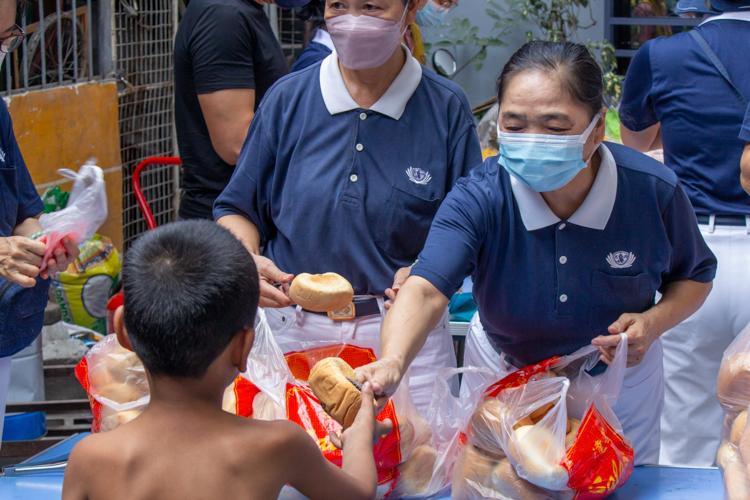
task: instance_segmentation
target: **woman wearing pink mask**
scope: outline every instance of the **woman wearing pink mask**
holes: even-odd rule
[[[469,100],[457,85],[432,73],[418,63],[401,43],[405,28],[415,20],[417,4],[406,0],[327,0],[325,13],[326,25],[336,51],[323,61],[279,80],[266,95],[256,113],[232,179],[214,205],[214,218],[235,233],[254,256],[261,278],[261,301],[279,342],[327,340],[362,340],[379,342],[385,299],[393,298],[423,246],[436,211],[457,180],[482,160]],[[296,308],[284,291],[295,275],[302,273],[336,272],[349,280],[355,290],[354,317],[320,314]],[[439,368],[456,364],[446,312],[412,365],[410,388],[417,406],[426,411],[435,374]]]

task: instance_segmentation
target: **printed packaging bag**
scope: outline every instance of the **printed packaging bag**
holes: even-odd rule
[[[433,428],[439,456],[428,491],[435,492],[451,483],[452,499],[463,500],[506,498],[544,500],[591,500],[604,498],[625,483],[633,471],[633,449],[611,408],[615,403],[621,387],[627,360],[627,339],[623,336],[614,360],[602,376],[594,378],[587,373],[599,362],[599,352],[591,345],[567,356],[556,357],[511,373],[498,374],[496,383],[486,382],[466,398],[453,398],[445,381],[461,370],[441,370],[435,385],[428,418]],[[469,368],[464,370],[480,371],[485,369]]]

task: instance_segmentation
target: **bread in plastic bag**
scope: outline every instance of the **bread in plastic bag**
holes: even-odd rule
[[[61,244],[61,240],[66,236],[71,239],[74,244],[78,245],[94,235],[97,229],[103,224],[107,217],[107,202],[106,191],[102,169],[92,163],[96,160],[92,159],[81,166],[78,172],[67,169],[61,169],[57,171],[61,175],[74,181],[66,207],[58,211],[42,215],[39,219],[39,223],[46,233],[40,241],[44,241],[46,245],[44,260],[41,269],[45,268],[47,260],[55,249]]]
[[[343,453],[330,442],[329,431],[340,432],[343,427],[324,411],[307,383],[310,371],[317,362],[328,357],[339,357],[355,368],[375,361],[379,345],[357,340],[344,342],[314,341],[300,341],[277,344],[265,318],[265,312],[259,311],[262,326],[256,328],[256,338],[252,354],[248,361],[248,371],[235,381],[236,406],[235,413],[242,416],[270,420],[288,419],[303,427],[315,440],[326,459],[340,467]],[[430,481],[436,453],[430,426],[414,405],[408,392],[408,384],[402,384],[376,419],[381,420],[390,419],[394,425],[394,431],[380,439],[373,447],[378,473],[379,497],[395,498],[401,496],[418,494]],[[287,488],[281,498],[296,498],[294,493]]]
[[[730,415],[736,415],[740,412],[747,409],[750,404],[750,325],[749,323],[727,348],[724,352],[717,379],[717,396],[720,404],[726,413]]]

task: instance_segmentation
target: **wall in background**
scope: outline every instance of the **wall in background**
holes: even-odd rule
[[[60,87],[21,94],[6,99],[19,146],[32,178],[40,195],[50,186],[60,185],[63,190],[70,191],[73,182],[58,175],[55,170],[62,168],[77,170],[88,158],[97,157],[97,165],[103,169],[108,201],[108,218],[98,232],[110,238],[120,252],[123,248],[122,227],[122,182],[120,149],[118,127],[117,84],[113,82],[103,84],[91,83]]]
[[[471,67],[467,68],[456,76],[455,80],[466,92],[472,106],[480,103],[494,96],[494,86],[501,69],[515,51],[522,46],[526,39],[526,32],[532,28],[532,24],[525,24],[517,27],[503,40],[510,45],[506,47],[492,47],[488,49],[488,55],[482,70],[478,72]],[[459,5],[450,12],[446,22],[450,22],[454,17],[461,18],[471,18],[472,25],[480,27],[479,36],[489,33],[495,21],[486,14],[486,10],[489,6],[485,0],[459,0]],[[593,16],[597,24],[591,28],[578,31],[583,42],[589,39],[597,41],[604,39],[604,14],[605,0],[592,0]],[[457,55],[459,67],[479,50],[473,47],[459,47]],[[436,36],[441,30],[426,28],[424,32],[425,41],[433,43],[440,39]],[[588,15],[580,22],[585,26]]]

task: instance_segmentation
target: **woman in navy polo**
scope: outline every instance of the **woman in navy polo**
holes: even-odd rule
[[[255,116],[232,179],[214,205],[214,218],[239,236],[254,256],[261,276],[261,302],[279,342],[353,339],[379,343],[384,295],[393,296],[421,251],[437,209],[456,181],[482,160],[473,118],[467,98],[458,86],[422,67],[401,44],[404,29],[415,19],[417,3],[406,0],[352,0],[345,3],[328,0],[325,13],[327,28],[336,49],[326,60],[280,79],[266,95]],[[287,295],[273,285],[288,284],[296,273],[339,273],[350,281],[355,291],[355,318],[337,319],[293,307]],[[445,306],[443,315],[414,364],[409,385],[416,405],[426,412],[436,371],[456,363]]]
[[[48,275],[65,269],[78,255],[78,248],[67,239],[63,239],[64,249],[58,249],[48,260],[46,269],[40,273],[46,244],[28,238],[42,229],[36,217],[43,211],[44,206],[34,186],[15,139],[11,119],[5,102],[0,99],[0,318],[14,317],[14,311],[1,310],[19,302],[7,302],[2,298],[20,293],[17,288],[11,289],[14,284],[26,288],[30,294],[41,294],[44,303],[49,286]],[[6,401],[10,379],[11,355],[29,345],[15,341],[20,337],[28,337],[16,331],[12,322],[4,321],[0,326],[0,437],[2,434]],[[16,1],[0,2],[0,68],[6,55],[19,47],[25,35],[15,22],[17,11]]]
[[[747,298],[750,294],[750,197],[740,186],[740,160],[745,143],[738,137],[750,94],[750,0],[680,0],[677,10],[705,14],[701,24],[690,31],[648,41],[639,49],[628,68],[620,110],[623,143],[640,151],[663,148],[665,165],[674,171],[691,201],[702,235],[720,263],[713,289],[702,307],[688,319],[662,336],[664,349],[665,407],[662,429],[660,464],[703,467],[714,465],[721,438],[724,414],[716,398],[716,380],[724,351],[750,320]],[[702,377],[686,376],[695,366],[701,366]]]
[[[603,363],[611,361],[622,332],[628,335],[628,368],[615,411],[627,435],[634,444],[636,465],[658,461],[660,419],[663,390],[659,335],[693,313],[709,293],[717,262],[701,237],[692,208],[674,173],[658,162],[623,146],[603,143],[604,129],[601,70],[583,45],[570,43],[530,42],[513,55],[498,79],[500,155],[489,159],[458,182],[439,209],[423,251],[385,319],[383,328],[381,362],[361,368],[360,378],[370,379],[380,392],[390,395],[449,299],[469,274],[474,279],[473,294],[479,310],[467,340],[465,364],[499,369],[501,351],[507,363],[520,368],[556,355],[567,355],[590,343],[600,348]],[[465,377],[463,384],[476,385],[478,380]],[[660,303],[654,305],[656,291],[663,293]]]

